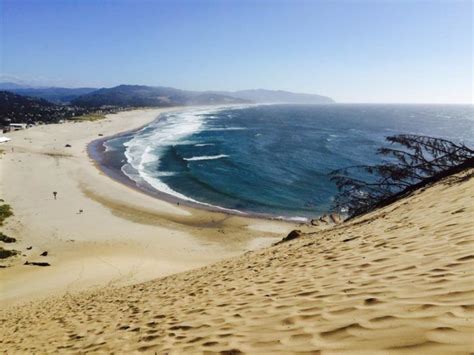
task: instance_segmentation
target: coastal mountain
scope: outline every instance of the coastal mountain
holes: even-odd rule
[[[322,95],[287,92],[289,91],[260,89],[233,91],[196,91],[182,90],[170,87],[135,85],[121,85],[110,88],[89,88],[37,87],[11,82],[0,82],[0,90],[6,90],[21,95],[44,99],[56,104],[73,105],[85,107],[100,107],[104,106],[127,107],[153,107],[189,105],[235,104],[248,103],[281,103],[304,104],[327,104],[334,103],[333,99]]]
[[[44,99],[57,104],[68,104],[77,97],[97,90],[97,88],[75,88],[53,87],[46,87],[30,85],[19,82],[7,81],[0,81],[0,90],[5,90],[20,95]]]
[[[121,85],[116,87],[100,89],[78,97],[71,102],[74,105],[85,107],[117,106],[126,107],[160,107],[186,105],[232,104],[249,103],[252,101],[217,93],[198,92],[182,90],[168,87],[156,87],[137,85]]]
[[[75,105],[86,107],[114,106],[133,107],[167,106],[186,105],[238,104],[245,103],[282,103],[305,104],[325,104],[334,103],[334,100],[328,97],[312,94],[295,93],[277,90],[266,90],[262,89],[231,92],[211,91],[200,92],[183,90],[167,87],[155,87],[136,85],[121,85],[116,87],[100,89],[78,97],[71,102]]]
[[[325,104],[336,103],[333,99],[328,97],[314,94],[299,93],[287,92],[289,91],[276,90],[256,89],[254,90],[244,90],[232,92],[217,92],[222,94],[242,99],[252,101],[256,103],[281,103],[304,104]]]
[[[7,125],[11,122],[32,124],[36,122],[50,123],[92,112],[110,112],[118,109],[142,107],[163,107],[197,105],[219,105],[261,103],[325,104],[335,102],[330,98],[318,95],[293,93],[289,92],[258,89],[232,92],[221,92],[209,91],[203,92],[183,90],[167,87],[156,87],[137,85],[122,85],[111,88],[96,89],[92,88],[62,88],[56,87],[42,88],[7,82],[0,82],[0,99],[0,125]]]
[[[61,104],[69,104],[73,100],[78,97],[92,92],[98,90],[95,88],[63,88],[59,87],[37,88],[24,88],[22,87],[18,88],[6,89],[17,94],[26,96],[35,97],[47,100],[54,103]]]

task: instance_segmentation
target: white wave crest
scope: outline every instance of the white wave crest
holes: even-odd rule
[[[184,160],[189,161],[196,161],[209,160],[213,160],[228,157],[230,156],[223,154],[219,154],[221,155],[209,156],[200,156],[188,158],[183,158]]]
[[[102,144],[104,148],[104,152],[110,152],[115,151],[118,149],[114,147],[114,142],[118,139],[111,139],[104,141]]]
[[[225,131],[242,130],[247,130],[247,128],[243,127],[217,127],[215,128],[209,128],[205,130],[210,131]]]
[[[127,162],[122,168],[122,172],[131,179],[138,183],[145,182],[158,191],[180,199],[225,211],[241,214],[247,214],[241,211],[232,209],[228,209],[203,202],[197,201],[174,190],[159,178],[165,176],[169,176],[173,173],[160,171],[160,159],[165,150],[172,146],[182,144],[188,136],[203,129],[206,115],[220,111],[228,107],[219,107],[211,109],[195,109],[164,114],[157,120],[135,133],[134,137],[129,141],[124,143]]]
[[[305,223],[309,221],[309,219],[305,217],[299,217],[297,216],[293,217],[277,216],[276,219],[292,221]]]
[[[139,177],[159,191],[165,193],[184,199],[188,199],[187,197],[173,190],[167,185],[161,181],[159,176],[161,156],[167,147],[175,145],[179,143],[193,133],[202,129],[204,119],[202,115],[210,111],[200,110],[191,110],[177,113],[169,113],[161,116],[159,120],[154,121],[153,123],[136,133],[132,139],[124,144],[125,148],[125,154],[128,164],[136,171],[136,174],[130,174],[130,172],[126,175],[137,181],[137,173]]]

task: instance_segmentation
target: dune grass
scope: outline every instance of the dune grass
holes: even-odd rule
[[[101,120],[105,118],[105,115],[101,114],[85,114],[87,115],[83,115],[72,118],[71,120],[76,121],[96,121]]]
[[[2,204],[1,206],[0,204],[0,226],[4,224],[2,223],[9,217],[13,215],[13,213],[10,205],[6,204]]]
[[[0,226],[4,224],[2,223],[9,217],[13,215],[13,213],[10,205],[6,204],[2,204],[1,206],[0,204]],[[16,250],[12,250],[6,249],[0,246],[0,259],[5,259],[19,254],[20,252]],[[0,241],[4,243],[12,243],[16,242],[16,239],[8,236],[1,232],[0,233]],[[0,198],[0,202],[3,202],[2,198],[1,200]],[[5,267],[3,264],[2,268]]]
[[[18,255],[20,252],[16,250],[11,250],[0,247],[0,259],[4,259],[9,258],[13,256]]]
[[[0,241],[4,243],[15,243],[16,241],[16,239],[8,236],[2,232],[0,232]]]

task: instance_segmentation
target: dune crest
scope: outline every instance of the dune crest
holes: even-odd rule
[[[195,270],[132,286],[110,288],[50,299],[0,311],[1,331],[0,349],[7,352],[104,351],[211,352],[238,353],[320,351],[339,353],[347,351],[363,352],[386,349],[394,352],[433,353],[474,352],[474,182],[472,170],[449,178],[382,209],[331,229],[307,233],[295,240]]]

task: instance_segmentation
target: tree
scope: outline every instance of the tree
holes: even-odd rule
[[[368,212],[376,208],[389,204],[405,194],[448,175],[469,167],[474,167],[474,151],[463,144],[458,144],[444,139],[426,136],[402,134],[386,137],[386,141],[399,146],[395,148],[389,147],[378,148],[377,154],[385,157],[381,164],[371,166],[365,165],[354,166],[335,170],[330,173],[331,180],[335,182],[339,192],[334,201],[334,209],[354,217]]]

